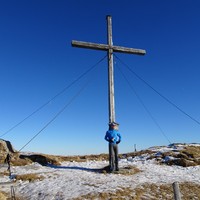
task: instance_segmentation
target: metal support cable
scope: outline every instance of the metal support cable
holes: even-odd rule
[[[87,74],[91,71],[106,58],[107,58],[107,55],[106,55],[90,68],[84,72],[84,73],[79,76],[73,81],[62,90],[49,100],[41,106],[39,107],[29,115],[15,125],[11,127],[11,128],[1,135],[0,136],[1,137],[5,136],[6,134],[10,132],[21,124],[26,120],[28,119],[39,111],[47,105],[52,101],[62,94],[77,82]]]
[[[58,116],[63,113],[68,106],[77,98],[86,87],[88,85],[88,81],[72,98],[70,100],[55,116],[47,123],[46,124],[43,128],[30,139],[26,144],[22,147],[21,148],[18,152],[19,152],[23,149],[31,142],[44,130],[54,121],[55,121]]]
[[[196,119],[187,113],[174,103],[171,101],[166,97],[159,92],[148,83],[137,74],[126,64],[120,59],[115,55],[115,56],[123,65],[127,67],[128,70],[132,73],[139,79],[144,83],[151,89],[161,97],[167,102],[177,109],[178,110],[183,114],[185,115],[195,122],[199,125],[200,125],[200,122]]]
[[[164,132],[160,125],[158,123],[149,110],[140,97],[133,87],[129,80],[127,78],[118,65],[116,65],[118,69],[124,78],[131,89],[134,93],[135,95],[138,99],[141,104],[152,120],[160,131],[165,138],[169,143],[170,145],[171,143],[171,142]]]

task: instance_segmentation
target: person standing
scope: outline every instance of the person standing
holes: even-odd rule
[[[11,174],[10,164],[11,160],[11,155],[8,153],[6,157],[4,162],[8,164],[8,168],[7,171],[8,169],[10,176]]]
[[[121,135],[118,130],[119,124],[115,122],[109,124],[109,130],[107,131],[104,139],[109,143],[109,162],[110,172],[117,171],[119,171],[118,162],[118,145],[121,141]]]

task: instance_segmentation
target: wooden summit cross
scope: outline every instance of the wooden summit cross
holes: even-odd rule
[[[109,124],[113,122],[115,122],[115,110],[114,91],[114,77],[113,58],[113,52],[117,52],[126,53],[132,54],[145,55],[146,51],[145,50],[130,48],[118,46],[114,46],[113,44],[112,37],[112,20],[111,16],[108,15],[107,18],[107,36],[108,44],[100,44],[87,42],[79,41],[72,40],[72,46],[74,47],[87,48],[91,49],[107,51],[108,57],[108,78],[109,86],[108,90],[109,94]]]

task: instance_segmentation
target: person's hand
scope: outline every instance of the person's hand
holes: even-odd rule
[[[118,144],[121,142],[121,141],[120,140],[115,143]]]

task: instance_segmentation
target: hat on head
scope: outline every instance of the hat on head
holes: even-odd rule
[[[110,124],[109,122],[109,126],[119,126],[119,124],[115,122],[111,122]]]

